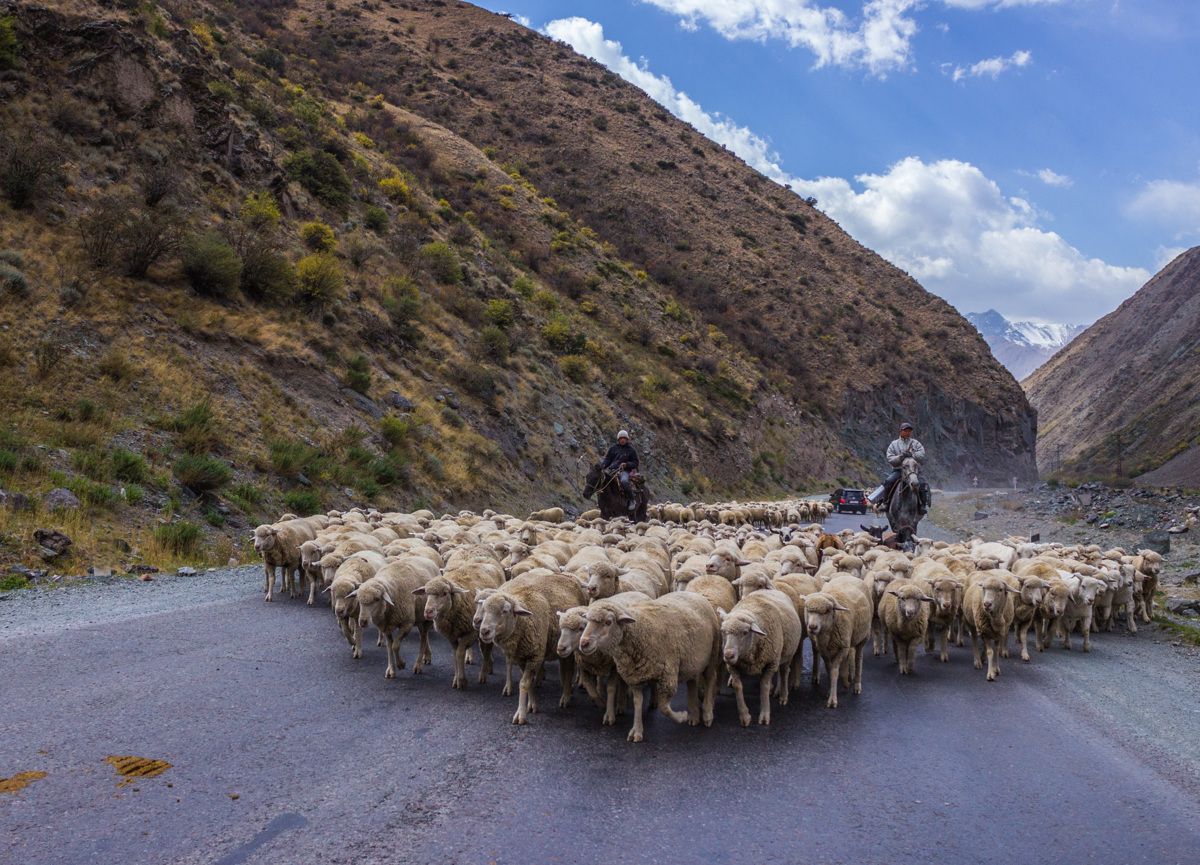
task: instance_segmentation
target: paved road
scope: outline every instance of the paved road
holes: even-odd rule
[[[0,602],[0,778],[31,770],[48,773],[18,793],[0,793],[0,862],[57,865],[81,863],[388,863],[715,862],[1193,863],[1200,844],[1200,713],[1195,696],[1200,657],[1161,634],[1102,635],[1090,656],[1057,650],[1028,665],[1006,661],[1000,681],[988,684],[960,649],[945,666],[919,656],[916,676],[901,680],[890,662],[868,658],[863,695],[830,712],[808,687],[765,728],[740,729],[730,696],[721,696],[713,729],[680,728],[655,714],[641,746],[625,742],[626,727],[602,728],[591,705],[539,713],[525,729],[511,726],[514,699],[500,697],[498,684],[452,692],[446,645],[435,637],[433,668],[386,682],[383,653],[370,642],[363,661],[353,662],[326,609],[261,601],[257,572],[244,569],[189,578],[12,594]],[[159,776],[120,787],[108,755],[168,760],[172,767]]]

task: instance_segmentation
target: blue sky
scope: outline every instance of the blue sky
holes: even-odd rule
[[[1200,113],[1194,105],[1200,82],[1200,3],[1189,0],[571,0],[485,0],[484,7],[507,12],[606,64],[766,174],[819,201],[817,205],[861,241],[905,269],[964,312],[993,307],[1011,318],[1086,324],[1113,308],[1179,251],[1200,243]]]

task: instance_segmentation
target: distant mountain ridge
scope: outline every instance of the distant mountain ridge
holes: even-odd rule
[[[1023,380],[1086,329],[1084,325],[1045,323],[1026,321],[1010,321],[993,308],[981,313],[967,313],[965,317],[979,330],[995,356],[1014,376],[1018,381]]]
[[[1069,479],[1102,476],[1140,478],[1159,485],[1191,487],[1200,484],[1199,436],[1200,420],[1200,247],[1195,247],[1178,256],[1116,310],[1095,323],[1025,381],[1026,391],[1039,414],[1038,469]]]

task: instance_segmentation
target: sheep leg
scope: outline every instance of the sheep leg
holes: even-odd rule
[[[307,604],[309,606],[315,606],[315,601],[316,599],[318,580],[310,574],[308,578],[309,594]]]
[[[475,661],[474,662],[473,647],[468,645],[464,658],[464,665],[474,665]]]
[[[1028,650],[1028,631],[1032,622],[1027,622],[1019,626],[1018,639],[1021,646],[1021,660],[1025,662],[1030,662],[1030,656]]]
[[[872,619],[872,636],[873,656],[879,656],[885,654],[887,649],[886,644],[886,636],[882,622],[877,617]]]
[[[606,685],[606,691],[605,712],[602,721],[602,725],[607,726],[615,725],[616,714],[615,707],[618,694],[622,681],[615,673],[609,675]]]
[[[862,693],[862,672],[864,660],[865,640],[861,644],[853,648],[852,660],[855,666],[853,677],[853,691],[856,695]]]
[[[671,707],[670,702],[678,688],[678,671],[670,671],[656,682],[655,701],[658,709],[665,716],[678,723],[684,723],[689,719],[686,712],[678,712]]]
[[[644,738],[643,716],[644,700],[644,695],[643,688],[640,685],[631,687],[633,694],[633,725],[626,739],[632,742],[642,742]]]
[[[352,657],[355,659],[362,659],[362,636],[365,629],[358,624],[356,615],[350,620],[353,633],[353,646]]]
[[[481,643],[481,649],[482,661],[477,680],[480,685],[486,684],[488,675],[491,671],[492,665],[492,656],[493,648],[492,644],[487,644]]]
[[[564,708],[570,705],[573,693],[573,685],[575,669],[575,661],[574,654],[571,654],[566,657],[559,659],[560,671],[560,679],[562,691],[559,703],[560,708]]]
[[[914,674],[915,670],[915,660],[918,640],[913,640],[909,642],[907,649],[907,674]]]
[[[455,689],[466,689],[466,680],[465,659],[468,648],[468,644],[464,641],[460,641],[455,645],[454,668],[454,673],[451,686]]]
[[[760,680],[760,710],[757,722],[761,725],[771,725],[771,695],[774,676],[778,667],[769,667],[764,670]]]
[[[394,638],[390,628],[387,632],[387,649],[388,663],[384,678],[395,678],[396,669],[404,669],[404,662],[399,653],[399,645],[402,634],[398,638]]]
[[[820,670],[821,658],[818,652],[817,644],[814,637],[810,637],[811,656],[812,660],[811,673],[811,684],[813,688],[818,688],[820,679]]]
[[[690,726],[698,726],[701,721],[700,698],[700,683],[699,678],[695,678],[687,680],[688,716],[688,722]]]
[[[341,617],[337,617],[337,621],[342,632],[347,641],[350,646],[354,646],[354,639],[353,626],[349,618]]]
[[[702,701],[702,721],[705,727],[711,727],[714,719],[714,709],[717,689],[718,664],[714,661],[705,670],[703,683],[704,687]]]
[[[429,649],[428,634],[430,626],[427,621],[421,619],[417,624],[420,637],[420,641],[413,669],[414,674],[420,673],[424,665],[430,662],[429,653]]]
[[[972,629],[971,634],[973,658],[973,663],[974,669],[978,670],[983,668],[983,666],[978,639],[976,634]]]
[[[829,694],[827,700],[827,708],[837,708],[838,703],[837,696],[837,692],[840,676],[842,663],[846,660],[846,657],[851,650],[846,648],[840,650],[832,659],[826,658],[826,665],[829,676],[830,684]]]
[[[793,687],[793,682],[798,675],[799,663],[799,649],[797,653],[788,664],[780,666],[782,680],[779,692],[779,704],[782,706],[787,705],[789,698],[789,694]]]
[[[512,720],[514,725],[523,725],[527,723],[527,716],[530,711],[530,695],[533,684],[535,662],[529,662],[522,666],[522,673],[519,683],[519,693],[518,708]]]
[[[1137,631],[1136,615],[1129,605],[1126,605],[1126,625],[1128,633],[1136,635]]]
[[[730,678],[734,693],[740,722],[743,727],[749,726],[751,720],[749,710],[744,698],[744,687],[739,673],[736,670],[730,669]]]
[[[1092,630],[1092,625],[1094,620],[1093,613],[1090,609],[1084,616],[1083,621],[1083,651],[1086,653],[1091,651],[1091,647],[1090,638]]]
[[[512,696],[512,678],[513,664],[506,658],[505,681],[504,687],[502,689],[502,696]]]
[[[999,650],[999,640],[991,639],[985,639],[988,666],[987,677],[987,681],[992,681],[1000,675],[998,660]]]
[[[303,579],[303,574],[298,567],[288,564],[285,567],[285,572],[288,584],[289,592],[289,597],[293,599],[298,597],[300,593],[298,585]],[[296,580],[298,575],[301,580]]]
[[[592,701],[600,708],[605,708],[605,700],[601,698],[599,689],[600,685],[599,678],[583,671],[581,665],[576,663],[576,673],[581,685]]]
[[[273,593],[275,581],[275,570],[274,566],[264,561],[265,583],[265,601],[270,602],[273,600]]]
[[[949,659],[948,646],[951,628],[948,624],[941,633],[940,646],[940,662],[947,663]]]

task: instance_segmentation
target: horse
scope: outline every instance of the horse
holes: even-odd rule
[[[597,502],[604,520],[631,516],[628,510],[628,503],[616,475],[605,477],[601,463],[595,463],[587,474],[583,491],[583,496],[590,499],[593,495],[597,495]],[[631,517],[636,522],[646,521],[649,496],[645,488],[634,484],[634,490],[638,503]]]
[[[919,468],[916,460],[910,456],[905,457],[900,467],[901,477],[894,485],[888,502],[887,513],[889,524],[903,550],[910,551],[914,548],[913,542],[921,516],[921,507]]]

